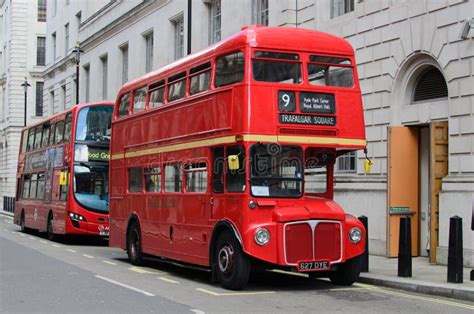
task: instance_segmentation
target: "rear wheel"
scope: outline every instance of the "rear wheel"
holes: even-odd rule
[[[135,221],[131,223],[131,224],[127,233],[127,251],[128,257],[130,261],[133,265],[141,265],[143,262],[143,255],[141,245],[141,235],[139,223]]]
[[[53,225],[53,214],[50,212],[48,216],[47,227],[47,235],[49,240],[54,241],[55,239],[55,237]]]
[[[24,210],[22,210],[20,218],[20,224],[21,232],[26,232],[27,230],[26,226],[25,225],[25,217]]]
[[[347,286],[351,285],[358,280],[362,267],[362,260],[361,256],[358,256],[348,260],[344,264],[339,264],[337,270],[333,273],[331,273],[330,278],[331,282],[338,285],[342,285]]]
[[[214,259],[215,261],[216,272],[218,280],[224,288],[234,290],[239,290],[245,287],[249,280],[251,269],[251,263],[249,259],[243,251],[240,244],[235,237],[230,231],[224,231],[220,236],[217,242]]]

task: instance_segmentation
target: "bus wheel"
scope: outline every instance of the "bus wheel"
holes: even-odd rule
[[[130,261],[133,265],[141,265],[143,262],[143,255],[141,247],[141,238],[140,227],[138,222],[134,221],[130,226],[127,235],[127,251],[128,257]]]
[[[27,230],[27,228],[25,226],[25,217],[24,210],[22,210],[20,218],[20,224],[21,232],[26,232]]]
[[[348,260],[344,264],[339,264],[337,270],[333,273],[330,274],[330,278],[331,282],[337,285],[341,285],[346,286],[352,285],[354,282],[358,280],[362,267],[362,261],[361,256],[358,256]]]
[[[47,234],[48,238],[50,241],[54,241],[55,240],[55,236],[53,226],[53,214],[50,212],[48,216],[47,227]]]
[[[215,263],[217,278],[224,288],[234,290],[239,290],[245,287],[249,279],[251,270],[251,263],[249,259],[242,250],[240,244],[230,231],[224,231],[220,236],[217,242],[215,253]]]

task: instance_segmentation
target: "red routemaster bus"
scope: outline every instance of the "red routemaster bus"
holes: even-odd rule
[[[46,232],[51,240],[58,234],[75,234],[108,236],[109,227],[108,218],[108,202],[109,150],[113,104],[103,102],[77,105],[69,109],[23,129],[18,163],[16,200],[14,222],[21,226],[22,231],[28,228]]]
[[[205,50],[191,55],[124,85],[117,96],[112,127],[110,174],[110,245],[126,249],[132,264],[139,264],[145,254],[210,268],[214,277],[227,289],[240,289],[246,285],[252,268],[278,268],[329,277],[336,284],[352,284],[358,277],[361,268],[360,257],[365,247],[365,231],[361,223],[333,201],[334,162],[337,156],[366,147],[362,102],[353,50],[348,42],[336,36],[304,29],[251,26]]]

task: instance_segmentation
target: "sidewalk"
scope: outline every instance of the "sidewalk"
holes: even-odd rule
[[[428,258],[422,257],[417,257],[412,259],[412,278],[403,278],[397,276],[398,264],[398,259],[379,256],[369,255],[369,273],[361,273],[359,282],[371,284],[420,293],[436,296],[440,296],[470,301],[474,301],[474,281],[470,281],[470,268],[464,268],[463,275],[463,283],[455,284],[447,282],[447,266],[437,265],[433,265],[429,263]]]
[[[13,217],[14,215],[14,213],[8,212],[1,209],[0,210],[0,215],[10,216]]]

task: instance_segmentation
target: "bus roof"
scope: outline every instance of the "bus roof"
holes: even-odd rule
[[[39,121],[30,124],[25,127],[22,128],[22,132],[26,129],[37,126],[43,124],[47,121],[52,120],[59,116],[61,116],[73,111],[75,109],[79,110],[85,107],[99,105],[109,105],[113,106],[115,104],[112,102],[107,102],[103,101],[105,102],[100,102],[84,103],[75,105],[70,108],[55,114],[47,117]]]
[[[210,56],[218,54],[247,45],[254,47],[258,47],[272,49],[294,51],[307,51],[324,54],[349,55],[353,55],[354,51],[349,42],[340,37],[326,33],[302,28],[278,27],[267,27],[259,25],[252,25],[243,27],[241,31],[224,40],[197,52],[184,57],[154,71],[148,73],[123,85],[120,91],[134,89],[137,84],[142,84],[152,78],[164,73],[180,67],[189,65],[197,61],[201,61],[201,57]]]

